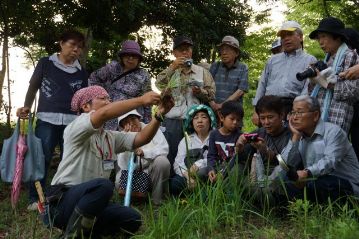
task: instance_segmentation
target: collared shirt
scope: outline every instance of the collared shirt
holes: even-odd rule
[[[140,68],[125,75],[120,78],[119,77],[124,73],[123,68],[120,63],[116,61],[112,61],[112,62],[97,70],[90,74],[88,81],[89,86],[94,85],[98,85],[103,87],[109,94],[112,101],[126,100],[141,96],[147,92],[151,91],[151,85],[150,76],[148,72],[144,69]],[[137,110],[143,117],[143,123],[149,123],[151,119],[151,107],[149,106],[136,108]],[[116,118],[107,122],[105,126],[105,129],[116,130],[118,126],[118,122]]]
[[[308,137],[303,136],[300,140],[293,143],[291,140],[288,146],[289,151],[287,161],[291,165],[298,165],[301,161],[304,167],[310,171],[315,178],[324,175],[333,175],[349,181],[353,187],[353,190],[356,195],[359,195],[359,163],[353,148],[349,141],[345,132],[339,127],[331,123],[320,120],[317,125],[312,136]]]
[[[124,151],[132,150],[132,148],[136,133],[130,132],[119,132],[100,129],[94,129],[90,119],[90,113],[83,113],[75,120],[65,128],[64,135],[64,149],[63,158],[60,163],[57,171],[52,180],[51,185],[63,184],[69,186],[80,184],[96,178],[109,178],[111,171],[104,168],[104,160],[116,160],[116,154],[120,153]]]
[[[158,89],[162,90],[166,88],[169,82],[173,80],[172,76],[180,71],[179,80],[180,87],[172,88],[172,94],[175,99],[175,105],[166,115],[167,118],[176,119],[184,119],[188,108],[194,104],[207,103],[214,100],[215,94],[216,89],[214,81],[209,71],[197,65],[192,64],[190,71],[186,72],[180,68],[174,71],[169,67],[163,71],[157,76],[156,85]],[[200,87],[201,91],[198,95],[194,96],[192,93],[192,86],[189,84],[195,81],[199,82],[204,86]]]
[[[194,133],[190,135],[189,136],[188,145],[188,149],[187,150],[186,141],[184,137],[179,143],[178,148],[177,155],[173,166],[174,170],[177,175],[183,176],[183,173],[187,171],[187,167],[185,163],[185,159],[187,155],[187,151],[189,150],[196,149],[201,149],[205,146],[209,146],[209,134],[207,137],[202,143],[201,139],[196,135],[198,134]],[[206,150],[203,154],[203,159],[199,159],[194,163],[199,169],[204,168],[207,166],[207,155],[208,151]]]
[[[258,101],[262,96],[267,95],[276,95],[282,97],[287,97],[294,98],[299,95],[308,93],[308,81],[298,81],[296,78],[296,74],[303,71],[308,68],[309,64],[316,62],[316,58],[313,56],[306,53],[301,49],[297,49],[293,54],[288,54],[283,52],[272,56],[268,61],[263,72],[259,81],[258,86],[255,97],[253,100],[253,105],[256,105]]]
[[[56,67],[66,72],[71,74],[76,72],[77,71],[82,69],[80,64],[78,60],[77,59],[71,64],[67,65],[62,62],[58,57],[58,55],[59,54],[55,53],[49,57],[49,60],[53,62]]]
[[[334,92],[333,97],[330,104],[328,115],[328,121],[335,124],[339,126],[348,133],[350,129],[354,111],[353,104],[359,100],[359,79],[354,80],[350,80],[338,77],[336,74],[337,82],[334,87]],[[339,72],[342,72],[354,65],[359,64],[359,58],[356,52],[352,50],[347,49],[345,53],[345,57],[343,63],[341,64]],[[326,89],[320,88],[318,93],[317,98],[322,107],[324,102]],[[328,60],[328,66],[333,66],[334,56]]]
[[[234,93],[238,90],[245,92],[249,91],[248,90],[248,66],[242,63],[237,60],[231,68],[227,68],[222,62],[215,62],[211,64],[210,71],[215,82],[216,88],[216,92],[215,101],[218,103],[222,103],[230,97]],[[243,102],[243,97],[237,100],[241,103]]]

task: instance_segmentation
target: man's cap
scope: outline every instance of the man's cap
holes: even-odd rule
[[[173,43],[173,50],[174,50],[180,46],[180,45],[187,44],[192,46],[194,45],[192,39],[186,36],[178,36],[174,38]]]
[[[142,118],[141,114],[139,114],[137,110],[132,110],[118,117],[118,121],[120,124],[121,120],[122,120],[129,116],[130,115],[135,115],[139,117],[140,119]]]
[[[281,39],[279,38],[275,40],[272,44],[271,49],[274,49],[281,46]]]
[[[292,32],[298,29],[302,31],[301,27],[299,23],[295,21],[287,21],[283,23],[281,27],[277,33],[277,36],[281,36],[280,35],[282,31],[288,31]]]
[[[224,45],[227,45],[239,50],[239,42],[235,37],[231,36],[225,36],[222,40],[221,44],[218,45],[218,47],[220,47]]]
[[[318,37],[318,33],[321,32],[323,32],[337,35],[344,36],[342,37],[346,38],[344,31],[345,31],[345,26],[343,22],[340,19],[332,17],[328,17],[323,19],[319,22],[319,25],[316,30],[312,31],[309,35],[310,40],[311,39],[315,39]]]

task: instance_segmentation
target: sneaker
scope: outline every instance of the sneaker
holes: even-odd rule
[[[27,208],[28,211],[33,211],[38,210],[38,203],[36,202],[32,202],[34,203],[30,203]]]

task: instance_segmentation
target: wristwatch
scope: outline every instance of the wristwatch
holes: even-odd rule
[[[154,115],[155,119],[160,122],[163,122],[163,116],[162,115],[158,115],[157,113],[155,114]]]

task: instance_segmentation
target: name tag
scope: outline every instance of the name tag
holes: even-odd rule
[[[117,161],[113,160],[103,160],[103,169],[106,171],[114,169],[114,163]]]

